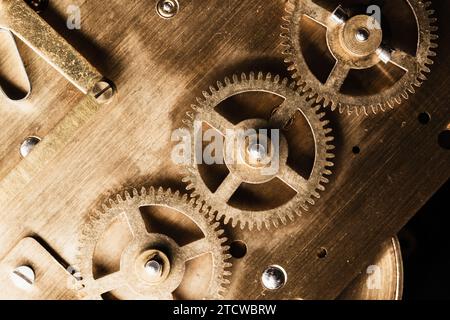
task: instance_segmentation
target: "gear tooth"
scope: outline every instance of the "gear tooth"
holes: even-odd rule
[[[202,94],[206,100],[207,99],[211,96],[210,95],[207,91],[203,91]]]
[[[185,203],[188,201],[188,195],[184,193],[182,196],[181,200]]]
[[[134,189],[133,187],[132,192],[133,197],[138,197],[139,195],[139,193],[137,189],[135,187]]]
[[[318,185],[318,190],[319,190],[323,192],[327,189],[322,185]]]
[[[275,82],[273,83],[280,83],[280,77],[281,76],[277,75],[275,76],[273,81]]]
[[[192,120],[194,119],[194,113],[189,111],[187,111],[186,114],[186,116]]]
[[[192,183],[191,183],[187,185],[186,188],[187,191],[190,191],[195,189],[195,185]]]
[[[293,82],[289,84],[289,89],[293,90],[295,88],[296,84],[297,83]]]
[[[232,85],[231,84],[231,82],[230,78],[226,77],[224,81],[225,81],[225,85],[228,86]]]
[[[222,90],[224,88],[224,84],[220,81],[217,81],[216,85],[218,89],[218,90]]]
[[[270,81],[272,79],[272,75],[269,71],[269,73],[267,73],[265,79],[266,81]]]
[[[253,71],[249,73],[249,79],[250,81],[254,81],[255,79],[255,74]]]
[[[275,228],[279,228],[279,223],[277,219],[273,219],[272,223]],[[270,228],[270,224],[267,224],[266,222],[266,227],[269,231]]]
[[[130,191],[125,191],[124,193],[126,201],[127,200],[131,200],[132,198],[129,192]]]
[[[217,91],[215,87],[214,86],[210,86],[209,89],[211,94],[214,95]]]
[[[259,71],[261,72],[258,72],[258,80],[263,80],[264,77],[263,72]]]
[[[247,75],[245,73],[241,73],[241,81],[245,82],[246,80],[247,82]]]
[[[114,200],[110,198],[109,200],[108,198],[108,203],[110,207],[110,208],[115,206],[115,204]]]
[[[288,222],[293,222],[295,219],[295,214],[293,212],[289,211],[287,211],[286,216],[286,218],[290,221]]]
[[[204,105],[204,101],[200,98],[198,97],[197,96],[196,101],[199,106],[203,106]]]
[[[309,198],[308,200],[307,198],[307,202],[311,205],[313,205],[311,206],[315,205],[315,201],[313,199]]]
[[[235,73],[232,77],[233,82],[234,84],[238,84],[239,83],[239,79],[237,75]]]
[[[331,181],[330,180],[322,176],[320,178],[320,182],[327,184]]]

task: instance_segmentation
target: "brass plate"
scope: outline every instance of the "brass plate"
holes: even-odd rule
[[[73,263],[76,257],[79,234],[88,213],[109,196],[126,187],[158,185],[183,189],[181,169],[169,161],[172,147],[170,136],[173,130],[180,127],[184,114],[202,91],[229,74],[257,70],[288,75],[282,57],[279,35],[284,2],[259,0],[247,1],[195,0],[183,3],[177,16],[170,20],[161,19],[155,12],[154,4],[147,1],[112,1],[106,6],[98,1],[54,1],[42,16],[103,74],[115,82],[119,92],[116,100],[93,116],[52,160],[31,177],[27,185],[1,198],[0,257],[4,257],[20,239],[32,234],[39,234],[66,261]],[[372,117],[346,117],[328,112],[336,137],[336,164],[332,178],[320,200],[301,221],[271,232],[245,233],[239,230],[228,230],[228,238],[246,241],[250,249],[245,262],[235,270],[230,293],[233,297],[252,299],[261,298],[260,269],[275,263],[284,266],[290,275],[289,282],[281,291],[268,293],[264,298],[271,299],[289,297],[291,292],[298,292],[301,299],[335,298],[370,262],[379,250],[379,244],[395,235],[430,197],[450,177],[449,152],[439,147],[437,141],[439,133],[449,126],[450,26],[444,17],[450,12],[449,2],[432,1],[440,23],[440,43],[439,54],[429,79],[413,98],[394,111]],[[45,137],[66,114],[84,98],[82,94],[28,48],[18,43],[34,91],[27,102],[13,103],[0,96],[1,127],[0,140],[0,177],[5,177],[20,161],[18,150],[21,142],[29,135]],[[82,30],[69,31],[65,26],[65,10],[69,4],[79,5],[82,13]],[[419,112],[428,112],[433,120],[425,127],[416,120]],[[317,257],[317,250],[327,248],[328,256],[322,260]],[[362,152],[354,156],[350,150],[357,144]]]

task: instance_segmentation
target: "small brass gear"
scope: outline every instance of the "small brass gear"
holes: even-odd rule
[[[389,44],[384,43],[384,30],[376,18],[365,14],[348,15],[344,9],[340,7],[333,11],[316,3],[317,0],[288,0],[286,7],[287,15],[282,26],[282,32],[285,60],[298,83],[309,96],[327,106],[331,105],[332,110],[338,109],[341,113],[372,114],[391,109],[408,99],[426,79],[426,73],[431,72],[429,66],[433,64],[432,57],[436,56],[434,49],[438,48],[435,42],[439,37],[434,33],[439,29],[434,25],[437,19],[432,17],[435,11],[430,9],[431,2],[418,0],[405,0],[414,15],[416,21],[418,34],[417,52],[413,55],[399,48],[390,49]],[[326,36],[328,49],[336,62],[326,80],[320,80],[312,71],[303,53],[303,48],[300,34],[304,33],[301,20],[306,16],[326,28]],[[404,75],[388,87],[379,92],[356,95],[340,91],[351,70],[364,70],[390,63],[404,71]]]
[[[295,216],[300,215],[302,210],[307,211],[310,205],[315,205],[315,198],[320,198],[319,191],[325,191],[324,185],[330,181],[325,177],[332,174],[329,169],[334,164],[329,160],[335,157],[331,152],[335,147],[330,143],[335,139],[330,134],[332,130],[327,127],[329,121],[323,119],[326,113],[320,112],[320,106],[312,107],[288,79],[260,72],[226,78],[224,83],[218,81],[217,88],[210,87],[210,92],[203,92],[204,99],[197,99],[198,104],[192,106],[193,112],[188,112],[185,122],[192,137],[196,135],[195,122],[208,124],[220,132],[227,139],[225,132],[229,130],[270,128],[275,129],[285,129],[299,112],[303,115],[314,138],[315,147],[314,164],[309,177],[304,177],[298,173],[287,164],[289,150],[288,144],[282,130],[280,130],[279,152],[279,170],[275,173],[263,172],[264,168],[251,166],[246,164],[239,165],[225,161],[229,174],[216,190],[212,191],[205,182],[199,170],[196,152],[192,152],[192,159],[186,166],[188,175],[182,180],[188,184],[187,190],[193,190],[193,196],[198,195],[212,205],[217,211],[217,220],[224,218],[225,224],[231,223],[234,228],[239,225],[243,230],[247,227],[251,230],[255,227],[259,230],[263,228],[278,227],[294,220]],[[215,109],[220,103],[233,96],[250,92],[261,92],[273,94],[284,99],[283,103],[274,109],[270,119],[249,119],[235,125],[218,113]],[[295,191],[295,196],[284,204],[268,210],[242,210],[232,206],[228,203],[230,199],[243,183],[258,185],[269,182],[276,177]],[[192,150],[197,150],[197,139],[192,139]]]
[[[123,197],[119,195],[108,203],[103,205],[103,210],[94,212],[85,226],[81,240],[78,266],[82,278],[80,284],[80,293],[83,299],[102,299],[102,295],[115,290],[122,290],[125,294],[127,299],[139,299],[170,300],[174,298],[173,293],[179,286],[184,276],[186,263],[194,259],[207,254],[211,254],[211,272],[208,276],[209,286],[203,293],[203,299],[220,299],[225,291],[231,274],[227,269],[232,265],[226,261],[231,257],[227,252],[229,247],[224,245],[227,239],[223,236],[223,231],[218,223],[207,217],[207,209],[195,200],[177,192],[173,193],[170,189],[166,191],[161,188],[156,190],[152,187],[148,190],[144,188],[139,192],[134,188],[131,193],[125,192]],[[188,218],[202,231],[204,237],[199,240],[181,246],[173,239],[165,234],[149,233],[141,212],[140,207],[159,206],[172,209]],[[106,233],[112,222],[117,218],[122,219],[126,222],[132,235],[132,239],[120,255],[120,270],[95,279],[93,261],[97,244]]]

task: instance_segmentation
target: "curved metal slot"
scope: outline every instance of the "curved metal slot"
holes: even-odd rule
[[[13,35],[9,30],[4,29],[0,29],[0,42],[2,45],[0,48],[1,55],[0,56],[0,92],[6,96],[10,101],[19,101],[27,99],[30,95],[32,90],[31,83],[25,68],[24,64]]]

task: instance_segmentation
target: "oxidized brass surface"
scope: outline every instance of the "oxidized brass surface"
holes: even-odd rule
[[[71,0],[52,1],[40,18],[18,0],[0,0],[0,26],[11,29],[18,40],[18,48],[32,86],[31,96],[22,101],[12,101],[0,95],[1,128],[0,139],[0,288],[11,288],[6,298],[40,299],[45,298],[71,299],[78,297],[80,287],[74,276],[79,261],[93,262],[83,251],[88,242],[80,240],[91,230],[88,220],[110,198],[124,191],[154,186],[183,191],[187,186],[184,167],[171,162],[173,131],[186,125],[186,114],[205,89],[234,74],[258,72],[289,78],[291,74],[284,62],[282,30],[286,1],[180,0],[179,12],[172,19],[163,19],[156,11],[156,1],[93,1]],[[246,244],[247,250],[245,257],[230,259],[232,266],[210,263],[214,274],[228,271],[206,283],[215,283],[217,289],[229,280],[224,297],[233,299],[400,299],[402,289],[402,270],[398,244],[392,239],[414,214],[450,176],[449,152],[438,145],[438,135],[449,127],[450,27],[444,20],[450,11],[449,2],[431,0],[438,21],[428,21],[439,26],[440,46],[428,79],[416,93],[393,110],[367,116],[345,115],[323,107],[318,122],[311,121],[312,107],[300,122],[290,121],[292,108],[280,107],[268,117],[285,129],[290,146],[300,146],[297,152],[291,153],[287,163],[300,165],[299,172],[312,164],[318,146],[322,145],[326,154],[325,133],[318,138],[307,134],[308,122],[318,131],[323,120],[334,138],[332,175],[327,177],[326,187],[299,217],[284,226],[283,214],[291,215],[294,210],[280,213],[280,223],[269,230],[260,227],[277,219],[242,220],[258,228],[234,228],[224,210],[220,226],[229,242],[214,247],[213,252],[229,257],[219,250],[238,240]],[[260,84],[235,92],[253,91],[252,95],[237,99],[225,106],[234,113],[273,102],[280,96]],[[32,266],[38,277],[32,291],[17,291],[7,274],[23,264]],[[270,265],[281,265],[289,276],[286,283],[280,290],[265,290],[261,284],[261,273]],[[277,202],[285,190],[270,185],[266,193],[240,198],[248,207],[267,198]],[[114,82],[117,92],[109,104],[99,106],[103,93],[98,83],[105,76]],[[81,14],[81,29],[69,30],[66,25],[68,5],[78,6]],[[24,160],[19,153],[20,144],[30,135],[44,138]],[[432,120],[425,126],[416,120],[420,112],[428,113]],[[212,214],[224,202],[211,196]],[[437,31],[427,25],[425,39],[437,41],[431,34]],[[423,71],[428,58],[419,56],[419,71]],[[2,65],[2,72],[12,72],[20,66]],[[166,291],[154,298],[170,298]],[[207,191],[199,191],[200,198],[207,198]],[[109,256],[100,254],[106,267]],[[122,295],[129,299],[134,293],[127,291]],[[310,38],[319,41],[320,37],[313,32]],[[189,296],[189,288],[178,296]],[[351,153],[356,145],[360,154]],[[251,186],[247,186],[247,195],[252,194]],[[9,57],[5,53],[0,62]]]

